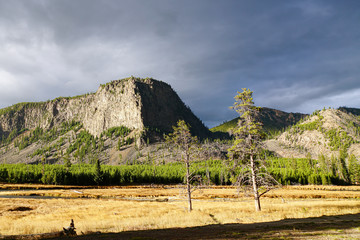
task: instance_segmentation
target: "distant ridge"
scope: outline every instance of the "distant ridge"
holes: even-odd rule
[[[259,113],[258,119],[263,125],[263,129],[267,132],[271,132],[283,130],[287,127],[296,123],[303,118],[307,116],[307,114],[297,113],[289,113],[282,111],[274,109],[263,107],[265,108],[261,108],[260,115]],[[216,127],[209,129],[213,132],[228,132],[235,127],[237,123],[239,118],[235,118],[220,125]]]

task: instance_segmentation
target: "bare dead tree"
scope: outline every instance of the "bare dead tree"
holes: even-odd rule
[[[165,137],[167,143],[174,144],[176,150],[182,162],[184,163],[186,171],[185,179],[186,185],[186,189],[188,200],[188,208],[189,212],[192,211],[192,202],[191,195],[194,190],[192,187],[192,182],[198,182],[201,177],[191,172],[190,166],[197,149],[198,149],[198,141],[197,136],[193,137],[190,132],[190,126],[182,120],[178,120],[177,126],[173,126],[174,131],[170,134]]]

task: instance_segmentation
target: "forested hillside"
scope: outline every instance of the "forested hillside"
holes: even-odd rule
[[[261,108],[259,115],[257,117],[258,121],[263,124],[263,129],[266,133],[271,134],[284,130],[287,127],[296,123],[308,114],[296,113],[289,113],[274,109],[268,108]],[[239,118],[235,118],[220,125],[210,129],[213,132],[229,132],[235,127],[237,123]]]

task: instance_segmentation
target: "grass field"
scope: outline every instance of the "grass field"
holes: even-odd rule
[[[360,187],[310,186],[298,186],[286,187],[269,192],[262,200],[263,211],[255,213],[253,200],[249,197],[238,193],[234,187],[215,187],[203,189],[194,192],[194,211],[189,214],[186,210],[186,201],[179,186],[147,186],[117,187],[97,189],[64,187],[60,186],[22,185],[0,185],[2,198],[0,200],[0,235],[12,235],[42,233],[58,231],[69,225],[70,219],[74,219],[78,234],[99,231],[103,233],[136,230],[191,227],[215,224],[227,224],[234,223],[241,224],[273,222],[289,219],[303,219],[326,216],[339,216],[353,214],[360,214]],[[27,196],[31,198],[3,198],[6,195],[16,195]],[[38,188],[34,190],[17,190],[16,189]],[[54,196],[59,198],[41,199],[50,196]]]

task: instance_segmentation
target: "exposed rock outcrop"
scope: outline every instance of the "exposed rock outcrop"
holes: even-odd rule
[[[180,119],[182,119],[192,126],[192,130],[195,135],[202,136],[206,136],[209,131],[202,123],[181,100],[174,90],[167,84],[163,82],[148,78],[144,79],[130,77],[130,78],[114,81],[100,86],[96,93],[87,94],[80,96],[68,98],[61,97],[50,101],[37,103],[22,103],[0,110],[0,137],[5,138],[15,129],[19,131],[22,129],[33,129],[39,126],[44,129],[48,129],[61,123],[67,121],[77,121],[82,123],[85,129],[95,136],[99,136],[104,131],[112,127],[119,126],[125,126],[131,129],[136,129],[141,131],[147,128],[153,129],[154,128],[167,132],[172,130],[172,126]]]

